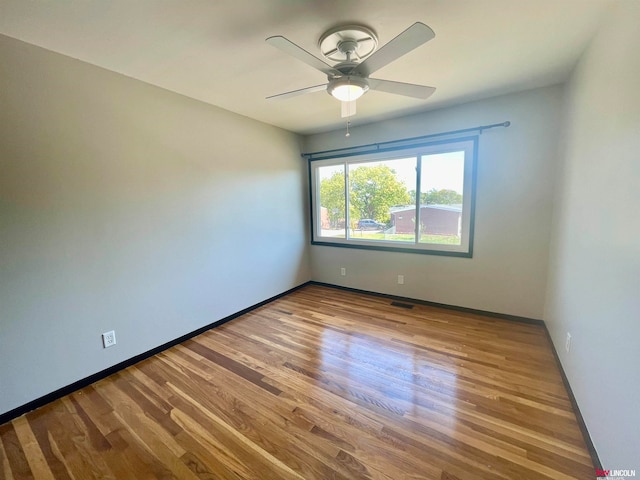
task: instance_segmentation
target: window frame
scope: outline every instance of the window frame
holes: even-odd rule
[[[459,257],[472,258],[475,220],[475,200],[479,135],[473,135],[407,145],[372,149],[315,158],[309,158],[308,166],[311,228],[311,244],[316,245],[345,248]],[[350,237],[349,198],[349,165],[404,158],[413,156],[417,159],[422,156],[451,152],[465,150],[463,181],[462,234],[461,245],[422,243],[416,240],[412,243],[389,240],[356,239]],[[321,230],[320,225],[321,217],[318,199],[320,188],[320,179],[316,172],[320,166],[344,165],[345,177],[345,237],[329,237],[320,235]],[[418,202],[420,195],[421,160],[417,160],[416,177],[416,209],[418,214]]]

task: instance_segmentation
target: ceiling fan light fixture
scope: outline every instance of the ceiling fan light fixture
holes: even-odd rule
[[[331,80],[328,85],[327,90],[329,94],[340,101],[347,102],[356,100],[369,90],[369,85],[365,78],[359,77],[346,76]]]

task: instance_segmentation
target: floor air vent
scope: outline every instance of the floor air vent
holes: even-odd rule
[[[415,305],[403,303],[395,301],[394,301],[390,303],[393,306],[408,309],[412,309],[414,306]]]

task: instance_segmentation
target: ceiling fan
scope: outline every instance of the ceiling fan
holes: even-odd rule
[[[304,94],[325,90],[331,95],[342,102],[342,117],[347,117],[355,114],[355,101],[369,90],[374,90],[426,100],[435,91],[435,87],[371,78],[371,74],[435,37],[433,30],[423,23],[416,22],[382,47],[377,49],[377,37],[373,31],[361,25],[347,25],[334,28],[324,33],[319,40],[320,50],[325,59],[339,62],[332,66],[282,36],[267,37],[266,42],[325,74],[329,82],[267,97],[267,99],[285,99]]]

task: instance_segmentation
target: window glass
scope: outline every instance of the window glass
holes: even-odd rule
[[[421,187],[419,217],[420,215],[420,243],[427,243],[461,245],[464,177],[465,150],[437,154],[423,155],[422,158],[420,183]]]
[[[372,240],[381,240],[397,242],[415,242],[415,227],[405,232],[397,232],[395,224],[396,217],[394,212],[407,206],[411,207],[411,191],[415,193],[416,187],[416,157],[405,158],[363,163],[349,164],[349,189],[350,225],[353,238]],[[415,204],[413,208],[415,215]]]
[[[324,237],[346,238],[345,227],[346,223],[345,200],[345,173],[344,164],[318,167],[317,172],[320,183],[318,199],[319,209],[317,213],[319,221],[320,235]]]
[[[473,183],[477,143],[477,136],[402,148],[383,152],[375,151],[346,157],[310,160],[312,216],[312,243],[334,246],[461,256],[471,257],[473,234]]]

